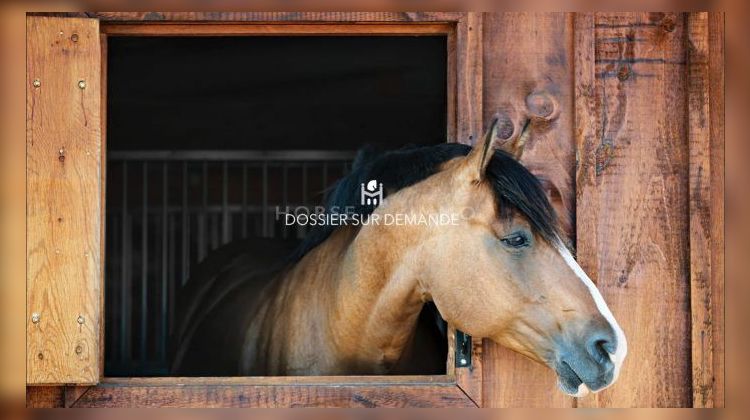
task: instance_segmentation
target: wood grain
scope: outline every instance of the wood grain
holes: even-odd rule
[[[572,99],[572,15],[568,13],[499,13],[487,15],[484,34],[484,119],[489,122],[493,116],[500,116],[500,135],[507,131],[509,139],[519,135],[526,118],[531,120],[531,138],[526,145],[522,158],[523,163],[545,182],[549,195],[559,214],[564,230],[571,238],[574,234],[573,224],[575,207],[574,180],[575,151],[571,134],[573,126]],[[497,143],[503,142],[506,138],[497,138]]]
[[[287,386],[343,385],[352,386],[362,385],[373,386],[406,384],[415,385],[439,385],[444,386],[457,384],[451,375],[396,375],[386,376],[371,375],[369,376],[278,376],[214,377],[108,377],[102,378],[101,383],[109,385],[165,386],[172,385],[199,386],[225,385],[260,386],[282,385]]]
[[[26,390],[26,408],[66,408],[73,407],[77,400],[91,388],[87,386],[29,386]]]
[[[721,123],[724,117],[716,118],[719,114],[712,111],[711,107],[720,106],[724,83],[712,82],[711,48],[721,48],[721,44],[711,43],[710,31],[717,26],[712,27],[709,12],[688,13],[687,21],[688,53],[688,82],[687,87],[688,103],[689,177],[691,309],[692,319],[692,367],[693,407],[711,407],[723,405],[723,398],[716,395],[715,388],[723,383],[723,379],[715,377],[723,373],[723,349],[716,349],[715,345],[723,341],[722,312],[714,309],[723,307],[722,302],[714,302],[724,296],[715,289],[723,289],[723,278],[718,278],[724,271],[714,269],[714,264],[722,264],[723,256],[717,255],[723,252],[723,185],[720,179],[724,168],[715,169],[714,165],[722,165],[723,159],[717,159],[716,154],[722,152],[723,147],[716,147],[719,135],[713,126]]]
[[[100,48],[98,23],[95,19],[31,17],[27,19],[27,244],[27,382],[31,384],[96,383],[99,378],[101,291],[101,216],[102,211],[101,160],[101,121]],[[39,314],[39,323],[32,322],[32,314]],[[78,85],[82,79],[86,83],[83,89]],[[34,79],[39,79],[39,87],[34,86]]]
[[[102,34],[100,28],[99,35],[99,40],[101,52],[100,67],[100,83],[102,87],[100,105],[101,137],[100,143],[101,147],[100,157],[101,161],[106,164],[101,165],[101,178],[100,205],[102,210],[100,214],[100,270],[101,285],[99,298],[101,303],[99,310],[99,330],[98,335],[99,351],[98,355],[99,359],[99,369],[100,375],[104,373],[105,351],[105,290],[104,283],[105,279],[106,247],[106,194],[107,164],[107,139],[106,135],[107,121],[107,90],[108,51],[107,34]]]
[[[65,19],[37,16],[28,19],[27,184],[28,218],[27,379],[30,384],[96,383],[100,370],[101,222],[103,133],[98,132],[106,100],[97,98],[107,71],[96,76],[101,63],[95,20],[100,19],[105,31],[120,35],[255,34],[265,26],[281,32],[321,33],[322,28],[339,27],[338,33],[383,34],[409,30],[425,34],[449,34],[449,92],[456,92],[449,105],[449,139],[468,143],[495,114],[506,116],[513,136],[525,117],[533,120],[532,142],[527,147],[523,162],[543,177],[568,233],[576,239],[580,263],[598,285],[629,338],[630,352],[617,385],[597,395],[574,401],[557,391],[553,372],[489,342],[475,348],[474,371],[456,369],[448,382],[444,376],[415,379],[349,382],[336,378],[315,378],[304,384],[269,378],[262,385],[243,378],[182,378],[111,380],[97,387],[27,387],[27,406],[321,406],[472,406],[472,400],[486,406],[724,406],[724,208],[724,126],[723,13],[622,13],[488,13],[256,12],[224,13],[94,12],[68,14]],[[88,86],[82,92],[75,83],[85,78]],[[30,321],[34,312],[42,314],[39,325]],[[76,323],[79,312],[86,317],[83,327]],[[80,35],[76,44],[69,39],[74,30]],[[41,88],[33,88],[33,79],[40,78]]]
[[[711,207],[712,195],[710,179],[711,174],[710,159],[710,127],[708,13],[688,13],[687,33],[688,41],[688,129],[689,151],[689,196],[690,218],[690,288],[692,323],[692,367],[693,405],[700,407],[713,407],[713,333],[711,263],[712,240],[711,235]]]
[[[690,369],[690,317],[687,200],[688,160],[686,118],[685,20],[683,15],[670,13],[602,13],[576,15],[575,32],[575,111],[577,152],[580,158],[576,176],[577,200],[578,260],[597,285],[628,338],[629,352],[617,383],[609,389],[578,401],[580,407],[634,407],[690,406],[691,402]]]
[[[101,407],[112,408],[139,407],[143,408],[156,407],[197,407],[202,408],[225,407],[258,407],[262,408],[295,407],[432,407],[438,408],[455,407],[477,407],[456,385],[439,386],[431,385],[346,386],[339,385],[317,386],[255,386],[233,385],[183,385],[147,386],[102,384],[91,388],[76,401],[75,407]]]
[[[358,36],[439,35],[451,32],[455,25],[451,23],[431,23],[419,24],[381,23],[352,24],[330,23],[300,24],[232,23],[196,24],[112,23],[102,25],[101,29],[103,33],[115,36],[273,36],[296,35],[351,36]]]
[[[26,389],[26,408],[58,408],[65,407],[65,386],[28,386]]]
[[[724,48],[725,35],[725,12],[710,12],[709,17],[709,93],[710,145],[711,189],[712,193],[711,210],[711,239],[712,243],[711,258],[712,299],[713,366],[713,407],[725,407],[725,272],[725,215],[724,211],[725,199],[725,96],[724,68],[725,56]]]
[[[567,104],[571,103],[572,72],[571,68],[572,40],[572,17],[565,13],[487,13],[484,22],[484,99],[483,112],[485,121],[489,121],[496,115],[500,116],[499,135],[518,136],[526,118],[532,118],[531,139],[526,146],[522,160],[535,174],[545,179],[566,231],[572,235],[573,217],[575,207],[573,177],[575,158],[572,136],[572,111]],[[557,389],[555,373],[550,369],[488,341],[484,353],[484,405],[488,407],[571,407],[573,402]]]
[[[459,12],[86,12],[87,16],[98,18],[102,21],[135,22],[149,21],[156,22],[293,22],[348,22],[352,23],[371,22],[455,22],[464,17],[465,13]]]
[[[467,144],[473,144],[472,139],[480,139],[483,132],[482,114],[483,74],[483,57],[482,53],[483,39],[483,17],[481,13],[467,13],[466,18],[458,21],[456,31],[456,49],[455,53],[457,70],[456,92],[457,131],[455,141]]]

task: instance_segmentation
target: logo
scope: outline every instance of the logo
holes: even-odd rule
[[[378,206],[382,202],[383,198],[383,188],[382,184],[373,179],[367,182],[367,184],[361,183],[361,205],[367,205]]]
[[[314,207],[300,206],[294,206],[276,207],[276,221],[283,220],[284,226],[363,226],[372,225],[395,226],[409,225],[430,226],[460,225],[470,214],[466,215],[457,213],[423,213],[418,211],[403,213],[375,212],[369,209],[365,210],[360,207],[344,203],[344,205],[331,204],[327,207],[318,206]],[[383,184],[374,179],[360,185],[360,205],[378,207],[384,201]]]

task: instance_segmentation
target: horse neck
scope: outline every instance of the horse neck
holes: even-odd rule
[[[329,321],[331,329],[334,333],[337,350],[361,362],[365,371],[369,370],[367,364],[378,363],[380,369],[386,371],[398,361],[414,332],[419,314],[424,302],[418,280],[418,270],[410,256],[404,238],[404,233],[381,227],[368,225],[361,228],[354,238],[346,242],[332,241],[340,247],[333,252],[333,256],[342,256],[330,277],[333,283],[335,296]]]

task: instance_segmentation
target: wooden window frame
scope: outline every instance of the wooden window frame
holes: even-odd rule
[[[482,405],[482,340],[473,340],[471,368],[455,368],[455,330],[450,328],[447,367],[445,375],[383,376],[240,377],[161,377],[115,378],[103,377],[103,327],[99,337],[99,382],[92,386],[69,386],[62,389],[65,406],[88,407],[276,407],[299,406],[394,406],[473,407]],[[102,156],[106,156],[106,111],[107,38],[113,36],[386,36],[446,35],[447,39],[448,104],[447,135],[449,141],[470,144],[480,135],[482,128],[482,86],[481,13],[229,13],[225,14],[181,13],[98,13],[84,14],[100,21],[102,106]],[[106,163],[102,159],[102,177],[106,176]],[[100,326],[103,322],[103,299],[98,303],[102,309]]]

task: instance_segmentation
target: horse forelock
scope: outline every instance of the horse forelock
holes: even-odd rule
[[[416,147],[410,146],[399,150],[377,153],[368,147],[359,153],[350,173],[343,177],[332,186],[325,205],[326,209],[346,209],[362,216],[366,216],[373,212],[376,207],[360,205],[360,188],[362,184],[374,179],[381,183],[386,194],[390,194],[420,182],[440,171],[444,163],[455,158],[468,155],[471,150],[471,146],[455,143],[445,143],[437,145]],[[553,244],[559,236],[556,216],[540,182],[534,175],[511,155],[501,150],[496,150],[485,171],[485,179],[494,195],[500,217],[508,219],[516,212],[526,217],[534,231]],[[295,251],[290,257],[290,263],[296,262],[314,248],[326,240],[337,227],[329,225],[318,225],[313,228]]]
[[[485,172],[485,180],[489,182],[495,196],[501,218],[510,218],[515,210],[526,217],[535,232],[551,243],[556,245],[560,237],[559,227],[556,214],[539,179],[511,155],[501,150],[496,150]]]

